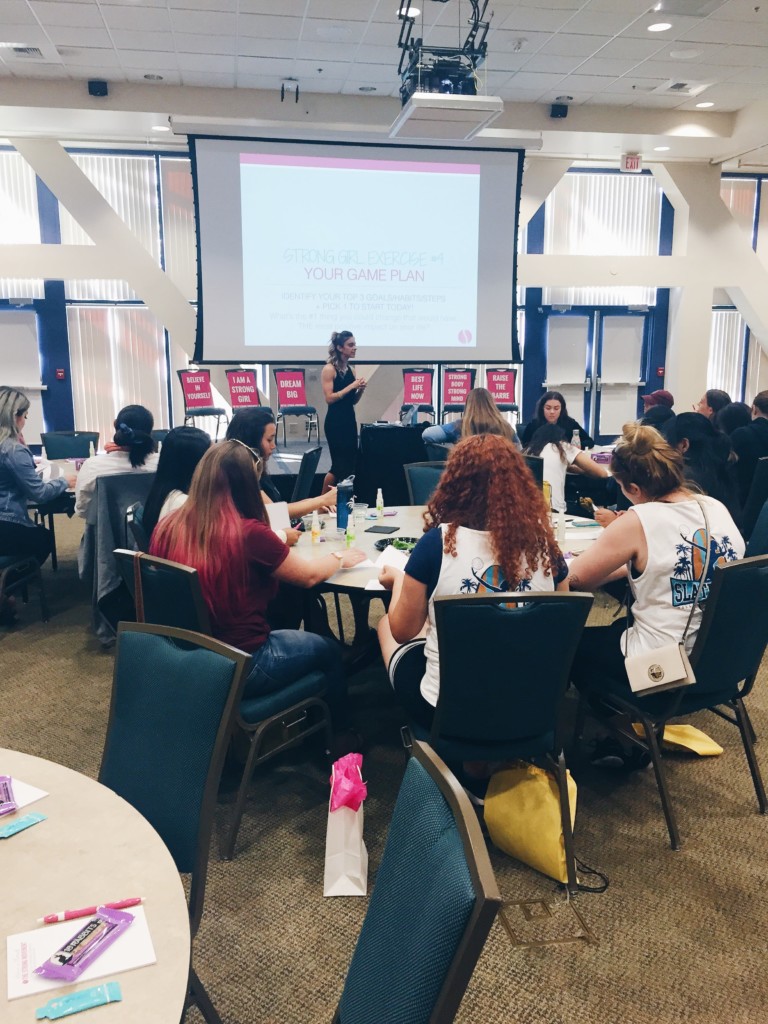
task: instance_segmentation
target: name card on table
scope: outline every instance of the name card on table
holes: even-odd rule
[[[495,403],[510,404],[515,403],[515,395],[516,373],[515,369],[496,369],[486,371],[486,386]]]

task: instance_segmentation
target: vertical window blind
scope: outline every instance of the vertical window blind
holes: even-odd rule
[[[2,229],[0,244],[37,244],[41,242],[35,174],[29,164],[16,152],[0,152],[0,222]],[[0,278],[0,299],[43,298],[43,279],[12,278]]]

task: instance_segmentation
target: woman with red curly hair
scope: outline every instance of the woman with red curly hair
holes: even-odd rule
[[[412,553],[404,571],[383,567],[378,580],[393,593],[388,615],[379,622],[378,632],[382,653],[395,692],[410,717],[425,728],[430,728],[439,692],[439,655],[433,605],[434,597],[457,594],[567,590],[567,568],[554,537],[545,501],[524,461],[511,442],[502,437],[488,434],[466,438],[456,446],[424,515],[425,532]]]

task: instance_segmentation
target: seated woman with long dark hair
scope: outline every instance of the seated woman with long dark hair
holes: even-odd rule
[[[661,425],[658,429],[671,446],[682,454],[686,479],[693,487],[723,503],[737,524],[741,518],[741,510],[736,473],[736,460],[733,454],[730,438],[716,427],[712,421],[700,413],[689,412],[678,415]]]
[[[154,423],[152,412],[140,405],[131,405],[121,409],[114,421],[115,433],[112,442],[105,445],[106,454],[93,456],[84,462],[78,474],[76,489],[75,513],[86,519],[91,501],[94,497],[97,477],[135,472],[156,472],[158,461],[155,443],[151,436]]]
[[[382,653],[396,695],[412,719],[429,729],[439,694],[439,655],[433,605],[435,597],[465,593],[567,590],[567,569],[550,526],[550,514],[542,495],[524,461],[510,441],[492,434],[463,439],[454,449],[425,514],[425,533],[412,552],[404,572],[388,567],[382,569],[379,582],[394,592],[388,614],[379,621],[378,632]]]
[[[334,639],[299,630],[271,630],[265,613],[282,580],[307,589],[319,584],[339,570],[357,565],[366,556],[356,549],[335,551],[311,561],[303,559],[274,534],[269,527],[259,484],[262,461],[259,453],[234,438],[212,446],[203,456],[192,479],[188,499],[181,508],[156,524],[149,553],[196,568],[211,619],[213,636],[252,654],[252,664],[245,687],[245,697],[278,691],[315,669],[324,673],[327,698],[337,725],[344,715],[346,687],[341,664],[341,648]]]
[[[182,506],[187,498],[193,474],[200,460],[211,445],[210,435],[195,427],[182,426],[171,429],[163,442],[155,477],[144,507],[141,525],[149,538],[158,521]]]
[[[590,476],[604,478],[609,475],[606,469],[594,462],[590,456],[569,442],[563,430],[554,424],[547,424],[535,431],[530,443],[525,449],[525,454],[542,457],[544,481],[549,483],[551,492],[551,507],[557,511],[566,511],[565,487],[566,473],[570,467]]]
[[[538,401],[536,405],[533,417],[523,430],[521,438],[524,447],[529,445],[537,429],[548,424],[554,424],[563,430],[569,443],[573,441],[574,432],[578,432],[579,441],[582,448],[594,448],[595,442],[579,423],[568,414],[567,408],[564,396],[558,391],[551,390],[544,393]]]

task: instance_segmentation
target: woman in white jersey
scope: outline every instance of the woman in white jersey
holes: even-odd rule
[[[394,592],[388,614],[379,623],[378,636],[394,690],[410,718],[429,729],[439,694],[439,657],[433,605],[436,596],[489,592],[568,590],[567,570],[549,523],[549,511],[523,459],[510,440],[494,435],[481,435],[463,439],[450,455],[446,468],[425,513],[425,533],[413,551],[404,572],[386,566],[379,575],[380,582]]]
[[[633,508],[609,524],[592,546],[571,563],[569,576],[570,590],[595,590],[607,581],[627,576],[632,596],[632,626],[620,619],[611,625],[585,629],[571,674],[576,687],[615,692],[630,696],[623,656],[643,653],[682,639],[691,606],[703,586],[700,604],[705,601],[716,565],[744,557],[745,543],[725,506],[710,496],[695,494],[685,479],[683,457],[652,428],[634,423],[627,424],[612,456],[611,471]],[[703,613],[697,605],[686,638],[686,649],[691,652]],[[707,555],[707,531],[700,501],[706,509],[710,532],[708,540],[711,557],[706,579],[702,579]]]
[[[590,456],[568,441],[564,431],[555,424],[546,424],[536,430],[525,450],[525,454],[542,457],[543,463],[543,480],[549,483],[551,491],[551,506],[557,511],[566,512],[565,484],[567,471],[571,466],[587,475],[604,478],[608,476],[607,470],[593,461]]]

